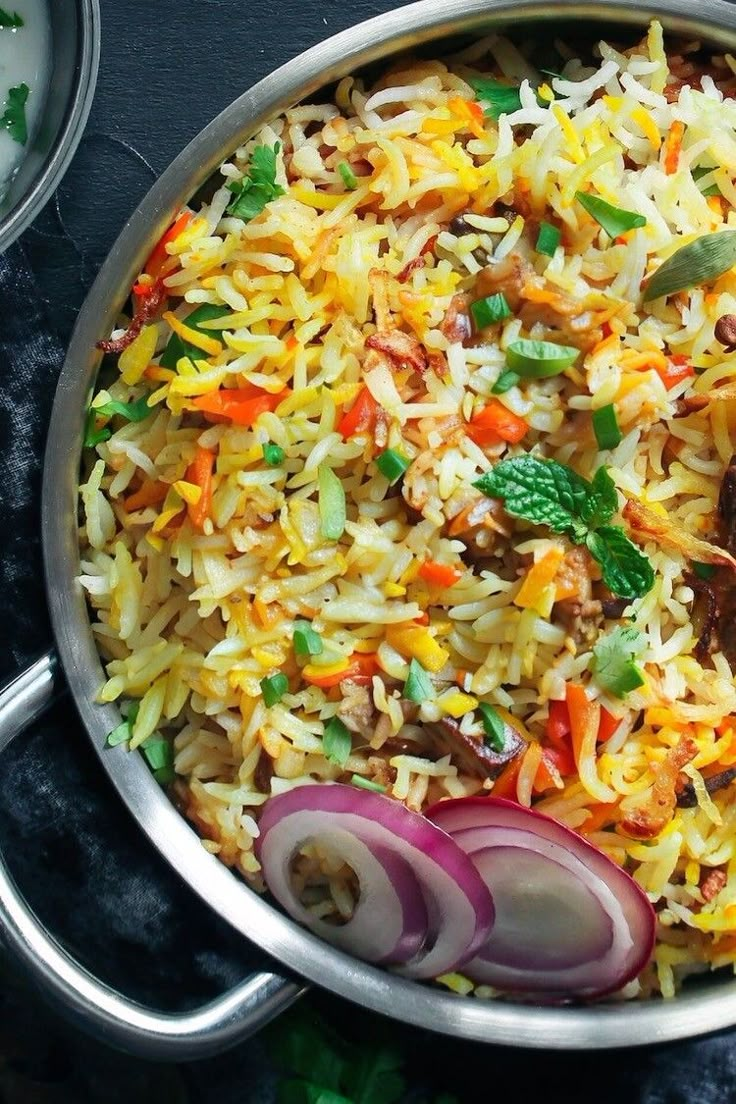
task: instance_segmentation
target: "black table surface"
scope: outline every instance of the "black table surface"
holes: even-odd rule
[[[5,647],[0,646],[0,679],[6,679],[52,641],[44,607],[38,525],[40,460],[59,359],[85,293],[126,219],[156,177],[194,134],[249,85],[324,36],[396,6],[385,0],[284,0],[279,4],[255,0],[102,0],[103,46],[96,98],[82,144],[57,195],[20,242],[37,286],[11,267],[0,290],[0,339],[10,349],[0,359],[0,617]],[[213,916],[154,853],[97,768],[70,703],[65,700],[3,756],[0,766],[0,840],[18,881],[42,919],[97,974],[138,999],[173,1009],[192,1005],[232,984],[266,959]],[[736,1099],[736,1049],[733,1034],[672,1046],[598,1055],[527,1052],[465,1044],[378,1020],[328,996],[311,999],[330,1024],[371,1039],[382,1032],[404,1053],[410,1083],[428,1094],[449,1089],[461,1100],[475,1100],[479,1092],[582,1102],[628,1099],[646,1104],[699,1104]],[[249,1040],[225,1056],[177,1069],[162,1069],[104,1050],[69,1028],[10,975],[8,963],[0,964],[0,1102],[120,1101],[274,1101],[274,1064],[260,1038]],[[47,332],[32,372],[13,354],[13,302],[26,305],[25,324]]]

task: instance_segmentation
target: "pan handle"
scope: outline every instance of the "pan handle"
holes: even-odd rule
[[[199,1059],[221,1052],[252,1034],[294,1001],[305,988],[297,982],[269,972],[257,972],[218,998],[192,1011],[175,1014],[153,1011],[133,1002],[89,973],[48,933],[18,891],[0,853],[0,943],[11,952],[44,995],[61,1008],[64,1016],[88,1033],[111,1046],[147,1059],[179,1062]],[[64,685],[56,654],[49,651],[0,691],[0,751],[51,704]]]

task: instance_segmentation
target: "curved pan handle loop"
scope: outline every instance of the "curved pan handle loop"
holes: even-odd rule
[[[152,1011],[130,1000],[92,976],[50,936],[19,893],[0,854],[0,943],[6,946],[45,995],[61,1006],[64,1015],[88,1033],[109,1045],[152,1060],[190,1061],[213,1055],[245,1039],[292,1003],[304,989],[298,982],[260,971],[213,1001],[191,1012],[175,1014]],[[64,686],[55,654],[48,652],[0,692],[0,753],[9,742],[48,707]]]

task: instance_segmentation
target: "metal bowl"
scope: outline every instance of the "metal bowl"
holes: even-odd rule
[[[701,39],[736,53],[736,7],[721,0],[651,0],[644,8],[632,0],[599,0],[595,2],[516,0],[423,0],[353,28],[307,51],[246,92],[200,133],[156,183],[118,239],[79,317],[57,391],[47,449],[43,494],[43,536],[50,611],[64,673],[93,746],[116,789],[150,839],[192,889],[237,930],[289,970],[367,1008],[425,1028],[468,1039],[529,1047],[592,1049],[639,1045],[691,1036],[736,1025],[736,980],[721,975],[688,985],[676,999],[552,1008],[458,997],[375,968],[338,951],[303,929],[249,888],[202,847],[199,838],[158,787],[141,759],[120,747],[105,750],[106,735],[120,720],[117,708],[94,704],[104,678],[78,576],[77,489],[84,416],[100,362],[94,343],[109,332],[154,241],[227,155],[277,112],[360,67],[418,46],[446,54],[448,39],[505,29],[522,36],[559,34],[562,22],[577,29],[633,36],[653,17],[660,18],[668,32]],[[18,893],[0,862],[0,933],[33,975],[81,1023],[123,1046],[151,1055],[195,1057],[236,1041],[297,996],[298,982],[263,973],[187,1020],[144,1012],[88,975],[44,932]],[[47,655],[0,697],[0,746],[47,704],[54,688],[56,660]]]
[[[98,70],[100,47],[100,16],[98,0],[51,0],[48,6],[51,25],[52,52],[50,81],[40,125],[0,208],[0,252],[4,251],[31,223],[52,195],[68,166],[80,140],[91,106]]]

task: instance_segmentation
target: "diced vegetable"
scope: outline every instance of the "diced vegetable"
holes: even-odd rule
[[[135,723],[140,707],[140,701],[135,701],[129,705],[123,721],[114,729],[109,733],[106,739],[106,747],[113,747],[129,740],[132,734],[132,729]]]
[[[349,411],[344,414],[337,426],[337,430],[345,440],[361,433],[372,431],[374,427],[379,405],[367,387],[363,386]]]
[[[419,704],[434,697],[434,687],[428,674],[416,659],[412,659],[409,665],[409,669],[403,692],[404,697]]]
[[[593,411],[592,419],[594,432],[600,450],[614,449],[623,439],[623,435],[618,423],[615,407],[612,403]]]
[[[445,665],[449,658],[449,652],[444,648],[440,646],[428,628],[415,624],[400,624],[388,625],[386,629],[386,639],[388,643],[403,655],[417,661],[425,669],[437,674]]]
[[[499,292],[485,298],[474,301],[470,305],[470,311],[477,329],[481,329],[499,322],[511,316],[512,312],[503,293]]]
[[[356,189],[358,185],[358,181],[353,171],[348,163],[343,161],[338,164],[338,170],[346,188],[351,191]]]
[[[486,446],[497,444],[501,440],[510,443],[517,443],[522,440],[528,431],[529,427],[526,421],[507,408],[504,404],[497,399],[490,399],[484,408],[474,415],[466,429],[469,436],[479,445]]]
[[[273,675],[265,677],[260,681],[260,685],[265,705],[269,708],[277,704],[288,690],[288,679],[283,673],[279,672]]]
[[[433,561],[425,561],[419,569],[419,576],[431,585],[443,588],[448,588],[456,584],[462,576],[462,572],[453,566]]]
[[[271,467],[278,467],[283,464],[285,457],[285,451],[278,445],[270,442],[263,445],[263,456],[267,465]]]
[[[534,609],[543,615],[549,615],[555,599],[553,581],[564,556],[564,552],[562,548],[555,547],[550,549],[537,561],[531,565],[514,600],[514,604],[521,608]],[[546,599],[547,604],[546,608],[541,608]]]
[[[352,749],[352,736],[345,724],[335,715],[325,725],[323,740],[323,748],[325,756],[331,761],[339,766],[344,766]]]
[[[387,449],[376,458],[376,464],[379,470],[389,482],[390,485],[394,485],[405,473],[411,465],[411,460],[398,451],[393,449]]]
[[[229,421],[237,425],[251,428],[261,414],[274,411],[290,393],[286,388],[275,395],[252,385],[237,389],[220,389],[192,399],[192,403],[198,410],[217,418]]]
[[[549,342],[530,339],[519,339],[510,343],[506,351],[506,360],[507,368],[524,378],[545,378],[559,374],[573,364],[580,354],[580,349]]]
[[[322,654],[323,650],[323,644],[322,639],[318,633],[314,630],[309,622],[304,620],[298,620],[294,622],[293,639],[293,645],[295,654],[299,656],[313,656]]]
[[[683,246],[662,263],[646,285],[643,295],[643,303],[681,291],[711,283],[733,267],[736,263],[736,230],[727,230],[702,236]]]
[[[481,702],[477,706],[485,736],[485,743],[494,750],[498,752],[503,752],[505,748],[505,725],[503,720],[495,709],[489,703]]]
[[[646,225],[646,218],[638,213],[618,208],[610,204],[601,198],[591,194],[577,191],[574,196],[580,204],[599,224],[609,236],[613,239],[633,229],[642,227]]]
[[[561,237],[561,233],[558,228],[544,221],[540,225],[536,245],[536,251],[541,254],[551,257],[555,254],[556,250],[560,243]]]
[[[341,481],[332,468],[324,464],[318,468],[318,503],[322,536],[329,540],[338,540],[344,532],[346,521],[346,498],[344,489]]]
[[[667,390],[686,379],[695,376],[696,372],[691,360],[688,356],[679,354],[668,356],[664,366],[658,364],[654,369]]]
[[[506,370],[501,373],[491,390],[493,394],[503,394],[519,383],[521,377],[518,373],[510,370]]]

